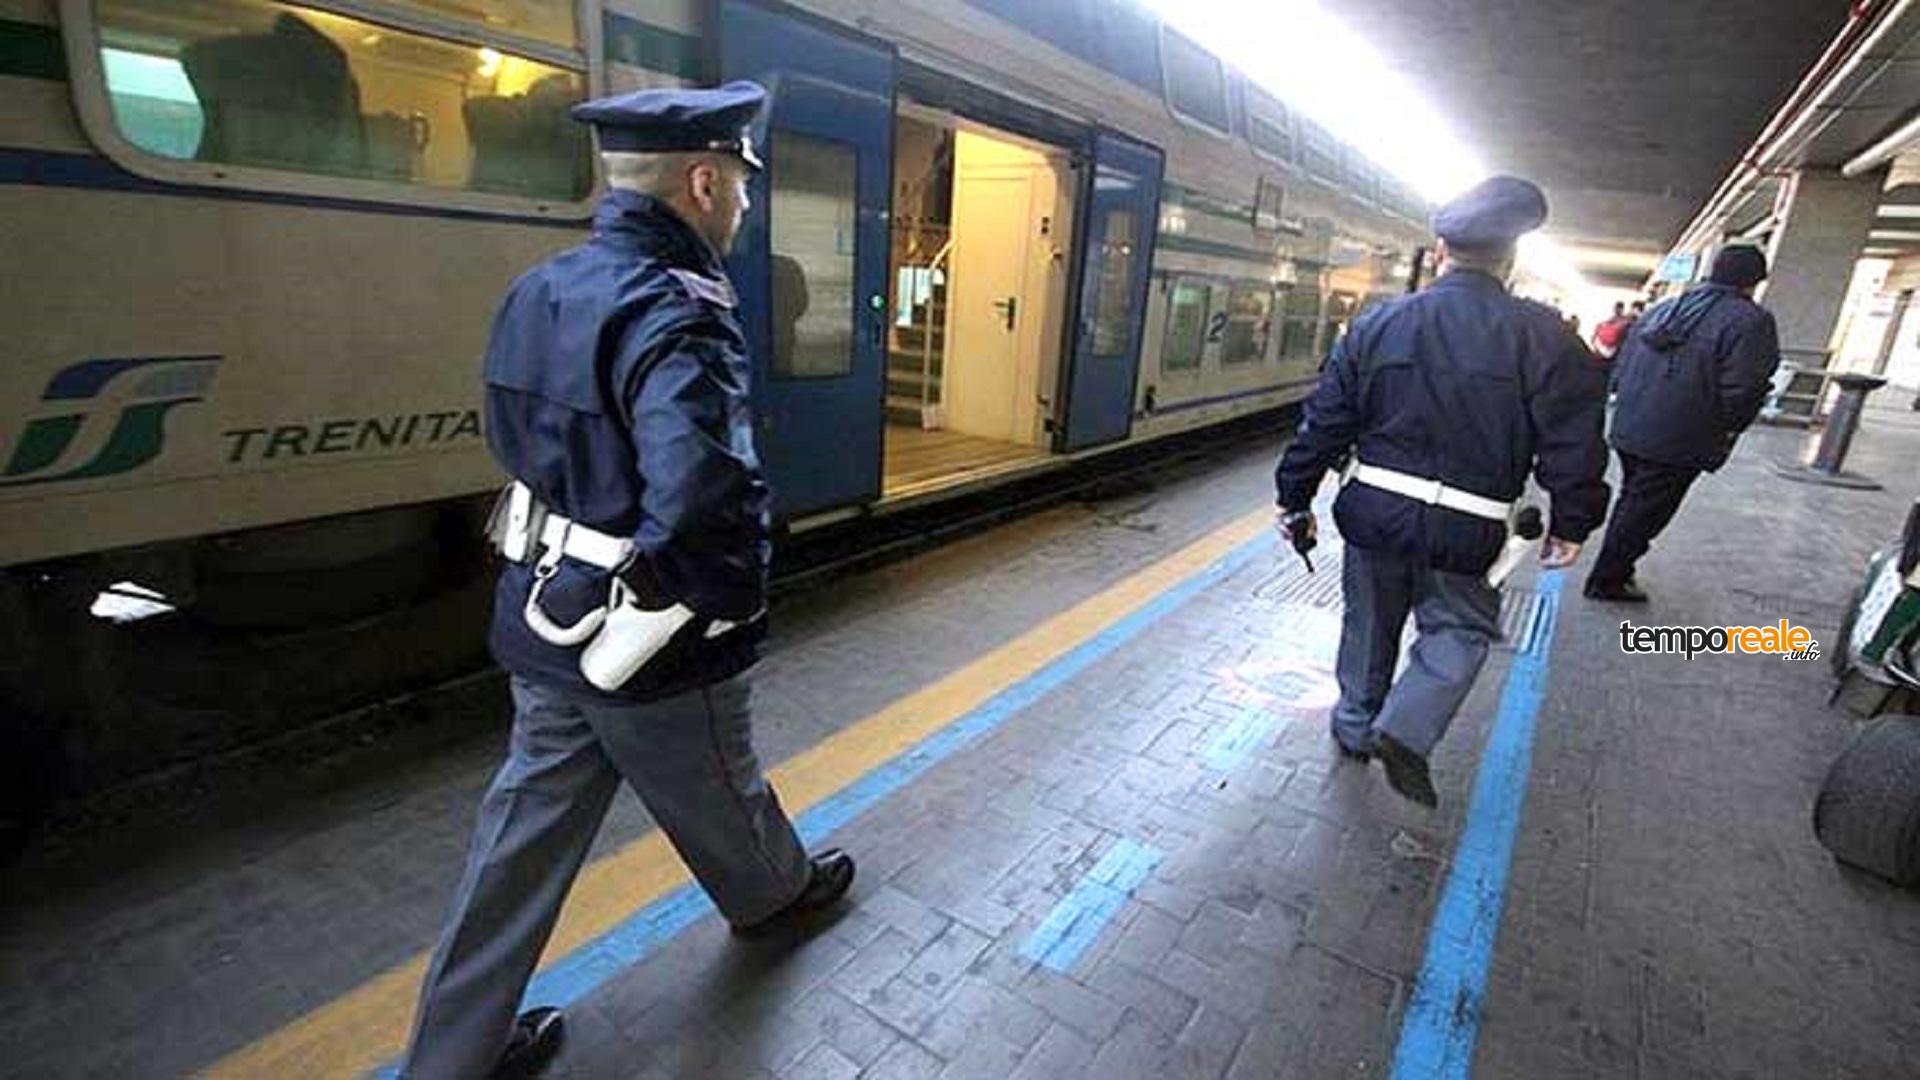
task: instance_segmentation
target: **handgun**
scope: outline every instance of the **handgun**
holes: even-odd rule
[[[1293,548],[1303,561],[1309,574],[1314,573],[1314,567],[1309,554],[1317,543],[1317,537],[1311,528],[1314,518],[1311,510],[1299,510],[1288,513],[1283,520],[1288,530]]]

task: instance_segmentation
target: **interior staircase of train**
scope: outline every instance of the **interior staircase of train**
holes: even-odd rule
[[[953,243],[951,197],[953,144],[950,136],[944,136],[934,154],[931,167],[897,202],[898,210],[892,226],[892,266],[894,270],[894,316],[888,339],[886,417],[887,423],[930,430],[941,426],[941,384],[945,361],[947,330],[946,316]]]

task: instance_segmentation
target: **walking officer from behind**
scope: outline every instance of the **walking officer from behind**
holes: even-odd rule
[[[1540,557],[1543,567],[1566,567],[1606,512],[1603,375],[1552,309],[1510,296],[1506,286],[1519,236],[1543,224],[1548,207],[1539,187],[1518,178],[1496,176],[1438,210],[1434,219],[1442,275],[1425,291],[1380,304],[1356,319],[1332,352],[1276,473],[1281,533],[1289,539],[1314,535],[1312,501],[1326,471],[1352,454],[1352,469],[1333,509],[1344,543],[1344,623],[1337,661],[1340,696],[1331,716],[1332,735],[1345,756],[1362,761],[1378,755],[1396,792],[1429,807],[1438,803],[1426,762],[1472,685],[1498,632],[1499,594],[1484,578],[1507,541],[1509,519],[1531,471],[1551,496],[1551,528]],[[1418,628],[1406,672],[1394,681],[1401,637],[1410,612]]]
[[[552,1008],[515,1013],[575,876],[621,780],[626,779],[727,921],[748,936],[797,925],[841,899],[853,879],[852,859],[834,850],[810,858],[755,761],[746,673],[762,633],[769,551],[769,495],[756,455],[748,394],[749,367],[723,261],[746,210],[748,173],[759,168],[750,133],[766,92],[751,82],[714,89],[641,91],[577,105],[573,116],[595,127],[609,185],[587,242],[533,269],[515,283],[496,318],[485,363],[489,447],[514,482],[498,505],[490,533],[507,561],[497,588],[490,647],[510,676],[515,711],[507,756],[484,798],[451,915],[428,967],[402,1075],[437,1079],[529,1074],[558,1049],[562,1019]]]

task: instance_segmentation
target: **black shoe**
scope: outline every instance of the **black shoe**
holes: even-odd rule
[[[557,1053],[564,1039],[564,1020],[559,1008],[543,1007],[530,1010],[517,1017],[509,1044],[491,1075],[492,1080],[519,1080],[536,1075]]]
[[[818,915],[839,902],[849,890],[855,874],[855,861],[841,849],[833,848],[811,858],[812,867],[810,881],[799,897],[788,905],[762,921],[749,925],[731,927],[736,936],[752,939],[761,938],[786,930],[802,928]]]
[[[1364,748],[1351,748],[1336,736],[1332,737],[1340,757],[1344,760],[1363,765],[1368,764],[1372,758],[1372,754]]]
[[[1390,787],[1403,797],[1431,809],[1437,807],[1437,793],[1433,787],[1426,759],[1388,735],[1376,734],[1373,743],[1373,752],[1382,760]]]
[[[1586,583],[1583,592],[1587,598],[1605,602],[1646,603],[1649,597],[1632,579],[1616,583],[1601,582],[1590,578]]]

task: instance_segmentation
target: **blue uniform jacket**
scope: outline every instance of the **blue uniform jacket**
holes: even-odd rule
[[[1725,462],[1740,432],[1752,423],[1762,405],[1780,359],[1776,325],[1772,314],[1731,286],[1705,283],[1655,307],[1634,325],[1616,360],[1617,402],[1611,430],[1612,445],[1625,453],[1672,465],[1712,471]]]
[[[515,283],[496,317],[485,363],[488,442],[502,468],[530,486],[548,508],[602,532],[634,539],[639,555],[622,575],[651,609],[682,602],[699,616],[617,694],[628,701],[657,698],[726,677],[752,664],[761,632],[770,552],[769,496],[754,445],[745,341],[733,315],[734,295],[717,254],[672,211],[648,196],[615,190],[601,202],[589,241],[534,268]],[[579,649],[553,646],[530,631],[522,613],[532,576],[530,567],[509,564],[500,576],[490,638],[494,655],[507,670],[592,698],[605,698],[578,672]],[[608,598],[608,572],[567,558],[541,594],[541,605],[555,621],[570,623]],[[712,619],[745,624],[711,639],[704,637]]]
[[[1276,473],[1279,505],[1290,510],[1309,507],[1325,473],[1354,449],[1362,462],[1406,472],[1502,502],[1519,498],[1530,470],[1552,497],[1552,534],[1580,542],[1603,520],[1606,506],[1603,375],[1556,314],[1542,305],[1513,298],[1496,278],[1478,271],[1454,270],[1420,293],[1385,302],[1360,316],[1333,350]],[[1482,574],[1503,547],[1506,525],[1360,484],[1348,484],[1335,502],[1335,518],[1345,542],[1457,573]]]

